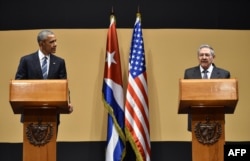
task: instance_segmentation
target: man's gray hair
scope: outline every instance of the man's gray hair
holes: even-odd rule
[[[38,43],[39,43],[44,40],[49,36],[47,35],[54,35],[54,33],[52,31],[48,30],[43,30],[39,32],[37,38]]]
[[[198,56],[199,54],[201,49],[206,48],[210,49],[210,52],[214,57],[215,55],[214,49],[209,45],[207,44],[202,44],[198,49],[197,54],[198,52]]]

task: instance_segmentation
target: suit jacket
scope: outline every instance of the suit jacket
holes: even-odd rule
[[[199,65],[191,68],[186,69],[184,75],[184,79],[202,79],[201,70],[200,72],[200,67]],[[230,78],[230,72],[221,68],[216,67],[214,63],[213,65],[214,67],[212,72],[211,75],[210,79],[223,79]],[[191,122],[192,118],[190,114],[188,114],[188,131],[191,131]]]
[[[43,79],[42,71],[38,54],[38,51],[31,54],[24,56],[20,59],[20,61],[16,74],[15,79]],[[50,54],[50,61],[49,65],[48,78],[46,79],[67,79],[67,75],[65,62],[64,59],[61,58],[53,54]],[[58,113],[57,119],[57,123],[59,126],[60,121],[60,117]],[[23,122],[23,115],[21,115],[21,122]]]
[[[202,77],[200,70],[200,67],[198,66],[197,66],[190,68],[186,69],[184,75],[184,79],[201,79]],[[210,79],[217,79],[230,78],[230,72],[221,68],[216,67],[213,63],[213,65],[214,67],[212,72],[211,75]]]
[[[42,71],[38,54],[38,50],[37,52],[24,56],[20,59],[20,63],[16,74],[15,79],[43,79]],[[64,59],[61,58],[53,54],[50,54],[50,62],[48,74],[48,78],[46,79],[67,79],[67,75],[65,63]]]

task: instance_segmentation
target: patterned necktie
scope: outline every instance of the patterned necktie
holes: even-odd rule
[[[48,75],[47,68],[47,57],[46,56],[42,59],[44,59],[42,65],[42,70],[43,78],[46,79],[47,79]]]
[[[207,76],[208,71],[206,70],[205,70],[201,73],[204,73],[202,79],[208,79],[208,74]]]

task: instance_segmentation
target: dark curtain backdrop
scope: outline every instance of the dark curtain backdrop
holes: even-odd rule
[[[106,28],[109,24],[109,16],[113,7],[117,20],[117,28],[132,28],[135,21],[136,12],[139,10],[142,15],[142,22],[143,28],[176,28],[211,29],[242,29],[246,30],[250,29],[250,0],[44,0],[40,1],[32,0],[0,0],[0,30],[42,29],[47,28],[51,29],[60,28],[68,29],[85,28]]]

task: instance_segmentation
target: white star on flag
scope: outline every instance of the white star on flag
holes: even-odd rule
[[[111,52],[113,53],[107,52],[107,56],[106,61],[108,64],[109,69],[111,65],[113,63],[117,64],[116,63],[116,60],[115,62],[114,57],[115,51]]]

